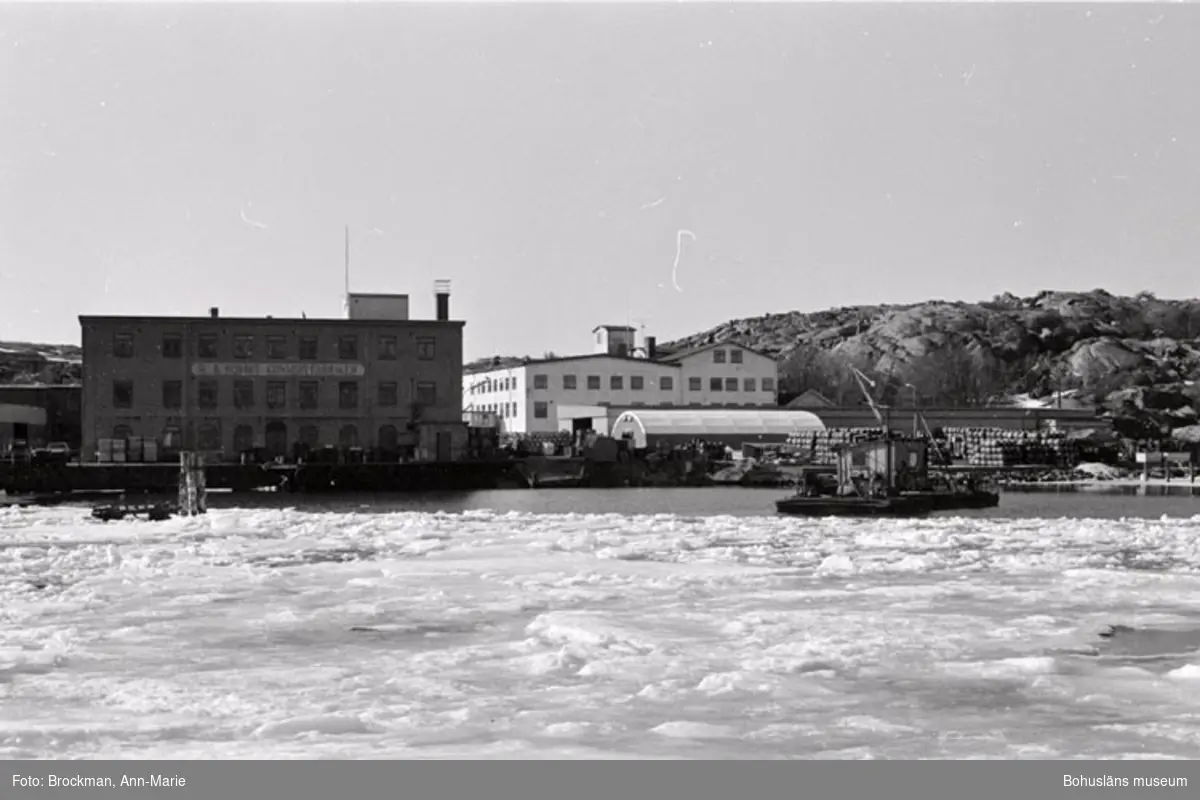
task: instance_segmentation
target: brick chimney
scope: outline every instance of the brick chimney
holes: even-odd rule
[[[436,315],[436,321],[448,321],[450,318],[450,280],[436,280],[435,285]]]

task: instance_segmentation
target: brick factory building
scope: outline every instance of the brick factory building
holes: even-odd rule
[[[382,459],[454,460],[461,455],[467,435],[461,412],[463,322],[449,320],[449,283],[438,281],[436,320],[409,320],[407,295],[348,294],[346,319],[225,318],[214,308],[207,317],[81,316],[83,361],[83,414],[81,459],[99,461],[105,440],[156,442],[156,460],[170,460],[183,448],[204,453],[209,459],[236,460],[245,451],[262,448],[271,456],[290,458],[303,451],[328,446],[369,450]]]

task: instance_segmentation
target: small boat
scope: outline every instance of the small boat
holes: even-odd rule
[[[808,496],[798,495],[776,501],[777,511],[787,514],[809,516],[917,516],[940,511],[972,510],[998,506],[999,493],[977,490],[976,491],[918,492],[904,493],[883,497],[839,496]]]
[[[814,473],[803,474],[798,492],[794,496],[775,501],[778,513],[808,516],[878,516],[911,517],[942,511],[972,510],[995,507],[999,504],[999,493],[969,477],[962,483],[946,482],[939,486],[929,478],[926,441],[889,437],[844,446],[838,453],[836,482],[823,481]]]
[[[168,519],[177,509],[175,505],[169,502],[132,503],[121,501],[113,503],[97,505],[92,508],[92,517],[102,521],[114,521],[132,517],[142,516],[151,521],[162,521]]]

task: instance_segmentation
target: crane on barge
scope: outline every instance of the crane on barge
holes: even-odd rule
[[[851,372],[884,434],[862,442],[842,445],[837,452],[837,480],[830,492],[816,482],[804,478],[796,495],[776,501],[777,512],[786,514],[810,516],[914,516],[939,511],[977,509],[997,506],[999,501],[999,492],[976,487],[972,480],[965,486],[935,484],[930,478],[928,460],[930,443],[942,455],[923,414],[913,409],[928,438],[895,436],[891,428],[891,407],[878,403],[866,386],[876,387],[876,382],[851,365]]]

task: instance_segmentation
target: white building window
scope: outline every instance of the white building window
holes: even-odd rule
[[[713,351],[713,363],[721,364],[726,363],[726,351],[722,349],[718,349]]]
[[[743,363],[743,351],[739,350],[730,350],[730,362],[735,364],[739,364]]]
[[[660,389],[664,391],[673,391],[673,376],[662,376],[659,381]]]

